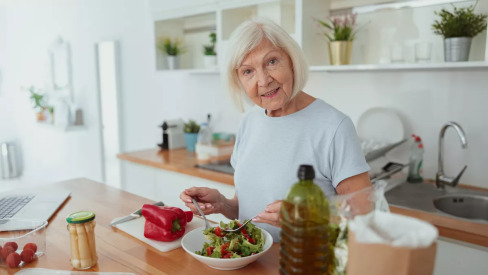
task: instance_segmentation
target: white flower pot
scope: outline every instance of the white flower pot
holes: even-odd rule
[[[180,60],[179,56],[173,56],[169,55],[167,56],[166,57],[167,69],[172,70],[179,69],[180,65]]]
[[[217,56],[215,55],[205,55],[204,58],[204,67],[209,69],[216,68],[217,64]]]

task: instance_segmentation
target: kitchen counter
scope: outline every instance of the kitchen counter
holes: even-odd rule
[[[233,185],[233,176],[226,174],[194,167],[197,163],[195,154],[184,149],[170,150],[161,151],[157,148],[146,150],[119,154],[118,157],[123,160],[181,173],[214,181],[226,184]],[[440,236],[488,247],[488,224],[475,223],[464,219],[451,218],[447,216],[442,216],[416,210],[394,206],[390,206],[391,212],[421,219],[430,222],[438,228]],[[468,189],[469,186],[462,186]]]
[[[46,254],[22,268],[45,268],[60,270],[72,270],[69,260],[70,252],[69,233],[66,228],[67,224],[65,217],[74,212],[88,209],[96,213],[96,226],[95,231],[97,252],[99,259],[98,264],[85,271],[114,272],[128,272],[140,275],[147,274],[155,275],[160,274],[222,274],[222,271],[213,269],[196,260],[181,248],[166,252],[161,252],[141,241],[115,228],[109,227],[112,218],[124,216],[139,208],[145,203],[154,203],[151,200],[99,183],[86,179],[75,179],[67,181],[46,185],[37,189],[57,192],[66,190],[71,191],[71,195],[50,220],[46,230]],[[255,262],[241,269],[232,272],[236,274],[273,274],[278,272],[279,264],[279,244],[274,244],[270,250]],[[1,268],[0,274],[16,274],[21,268]]]
[[[117,157],[122,160],[130,161],[135,163],[163,169],[188,175],[202,178],[234,186],[233,175],[226,174],[205,169],[194,167],[198,164],[195,152],[190,152],[185,149],[186,148],[170,150],[161,150],[158,148],[119,154]]]

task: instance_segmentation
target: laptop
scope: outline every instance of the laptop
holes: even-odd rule
[[[61,192],[48,192],[26,193],[16,193],[0,194],[0,231],[10,231],[30,229],[28,225],[19,223],[7,219],[26,219],[47,221],[57,210],[70,195],[72,193],[68,191],[63,191]]]

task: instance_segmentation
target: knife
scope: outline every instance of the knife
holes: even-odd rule
[[[110,224],[109,226],[114,226],[114,225],[129,221],[135,219],[140,218],[142,215],[142,208],[141,208],[126,216],[114,219]],[[160,201],[153,204],[153,205],[160,206],[164,206],[164,203]]]

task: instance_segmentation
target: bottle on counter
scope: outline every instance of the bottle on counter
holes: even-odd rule
[[[418,136],[413,134],[414,142],[411,147],[410,151],[409,166],[409,170],[408,174],[407,181],[411,183],[420,183],[423,181],[422,174],[422,168],[424,149],[421,138]]]
[[[281,227],[280,274],[331,274],[333,271],[333,253],[329,249],[329,206],[327,198],[319,186],[314,183],[314,170],[312,165],[300,165],[298,172],[298,182],[294,184],[282,202],[280,217]]]
[[[197,159],[206,161],[210,159],[210,155],[208,146],[211,146],[213,138],[213,134],[208,126],[208,123],[204,122],[205,123],[201,123],[199,132],[198,133],[196,148]]]
[[[70,237],[71,257],[70,262],[73,267],[80,270],[87,269],[97,264],[98,260],[95,241],[95,213],[88,211],[81,211],[70,214],[66,219],[68,223],[67,229],[68,229]]]

